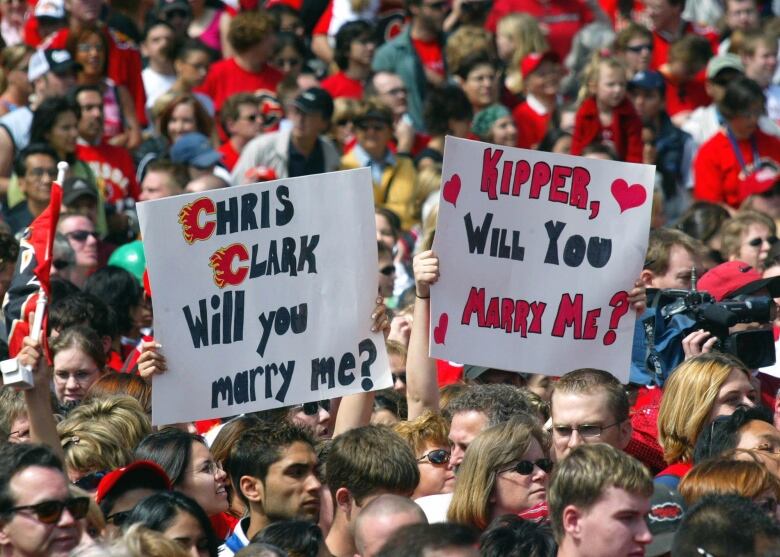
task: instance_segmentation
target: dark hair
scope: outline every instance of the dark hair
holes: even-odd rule
[[[50,298],[52,304],[56,303],[63,299],[80,293],[80,290],[70,281],[58,275],[51,277],[50,286],[51,293]]]
[[[105,76],[107,72],[109,57],[109,46],[107,37],[103,30],[95,23],[88,23],[81,26],[77,32],[70,31],[67,36],[66,43],[66,48],[69,52],[73,60],[76,60],[78,49],[78,45],[83,42],[86,36],[93,34],[99,37],[103,51],[103,63],[102,74]]]
[[[376,555],[376,557],[424,557],[430,551],[455,547],[462,548],[475,546],[478,540],[478,531],[470,526],[454,523],[436,523],[434,524],[414,524],[405,526],[397,530],[391,538]]]
[[[68,98],[60,96],[55,96],[44,99],[34,112],[30,132],[30,144],[35,143],[45,143],[50,144],[48,137],[60,116],[66,113],[71,112],[75,115],[77,120],[80,118],[80,109],[77,104],[72,103]],[[68,153],[66,157],[69,163],[74,161],[74,153]]]
[[[489,65],[496,70],[497,65],[494,59],[487,53],[483,51],[476,51],[463,58],[457,68],[455,68],[453,73],[465,81],[469,75],[476,67],[483,65]]]
[[[87,325],[94,329],[101,337],[105,336],[114,337],[116,329],[114,315],[112,311],[103,301],[96,297],[79,291],[73,294],[60,299],[53,299],[49,311],[49,334],[54,330],[62,331],[79,324]]]
[[[504,515],[496,518],[492,521],[480,538],[480,556],[485,557],[555,557],[557,553],[557,546],[550,526],[525,520],[515,515]]]
[[[730,218],[729,212],[722,206],[718,204],[705,201],[697,201],[692,204],[680,217],[675,226],[675,228],[705,243],[712,239],[718,232],[724,222]]]
[[[270,466],[281,459],[282,451],[294,443],[299,442],[307,444],[314,450],[315,442],[311,432],[299,426],[282,421],[274,423],[261,423],[251,427],[244,432],[237,441],[223,463],[232,484],[243,502],[248,505],[248,501],[240,488],[240,477],[245,476],[254,477],[264,482]]]
[[[166,428],[144,438],[135,450],[134,455],[135,460],[149,460],[159,465],[167,474],[174,488],[180,485],[184,480],[184,476],[190,462],[192,446],[196,441],[207,446],[205,440],[199,435],[190,433],[174,428]]]
[[[674,539],[671,553],[676,557],[698,557],[702,554],[700,548],[711,555],[736,556],[756,555],[755,550],[758,539],[768,544],[768,547],[776,546],[780,541],[780,527],[760,508],[750,500],[736,495],[721,495],[705,495],[700,501],[688,509],[680,524]]]
[[[8,263],[15,264],[19,254],[19,243],[12,234],[5,232],[0,232],[0,264],[4,264]]]
[[[192,106],[197,131],[208,137],[211,135],[214,122],[212,118],[208,113],[199,100],[191,93],[183,93],[170,100],[160,114],[159,121],[160,134],[165,137],[166,140],[170,140],[168,133],[168,125],[173,116],[174,110],[180,105],[187,104]],[[145,172],[148,173],[151,169],[151,162]]]
[[[54,149],[47,142],[31,142],[28,146],[21,150],[16,157],[14,163],[14,173],[20,178],[25,176],[27,171],[26,164],[27,158],[33,155],[46,155],[52,158],[56,165],[59,158]]]
[[[709,426],[704,428],[696,441],[693,458],[693,463],[699,463],[709,458],[716,457],[737,447],[739,430],[748,423],[752,421],[762,421],[772,425],[773,423],[772,414],[765,408],[760,406],[749,408],[739,407],[731,416],[717,416]]]
[[[383,492],[409,496],[417,486],[420,477],[415,456],[407,442],[395,432],[384,426],[369,425],[347,431],[334,439],[329,451],[326,464],[326,483],[333,494],[341,487],[347,487],[358,506],[367,497],[378,492]]]
[[[16,504],[9,485],[13,477],[18,473],[31,466],[37,466],[56,469],[59,473],[63,471],[62,463],[58,456],[48,447],[42,444],[16,443],[2,443],[0,447],[0,521],[5,520],[10,510]]]
[[[287,520],[270,524],[252,538],[252,543],[261,542],[272,544],[288,552],[288,554],[297,557],[318,557],[324,539],[323,534],[318,525],[309,521],[299,520]]]
[[[217,557],[218,551],[218,541],[207,515],[197,502],[182,493],[176,491],[166,492],[159,492],[144,499],[134,507],[123,526],[125,531],[132,525],[138,523],[151,530],[163,532],[169,528],[177,516],[182,513],[187,513],[197,520],[208,541],[208,552],[211,557]]]
[[[535,416],[536,412],[521,389],[510,385],[502,384],[475,384],[467,387],[463,392],[450,401],[446,409],[446,413],[449,420],[454,415],[460,412],[476,411],[484,413],[487,417],[489,426],[497,425],[508,421],[513,417],[519,415]]]
[[[559,140],[565,137],[571,137],[571,133],[556,127],[552,127],[547,132],[539,144],[538,148],[537,150],[545,152],[551,152]]]
[[[461,120],[470,120],[473,115],[473,109],[466,95],[461,88],[455,85],[449,84],[439,88],[435,88],[429,91],[426,98],[424,110],[424,118],[428,129],[428,133],[434,136],[443,135],[450,131],[449,124],[450,119]]]
[[[170,30],[175,32],[174,28],[170,23],[163,19],[156,17],[147,18],[143,31],[143,42],[147,39],[149,34],[155,27],[162,26],[166,27]]]
[[[101,373],[105,371],[106,361],[106,355],[100,335],[93,329],[86,325],[78,324],[60,331],[60,334],[50,341],[52,357],[56,357],[59,352],[73,348],[77,349],[93,360],[96,366]]]
[[[85,84],[81,84],[83,85],[78,85],[70,89],[67,94],[67,98],[73,105],[78,106],[80,111],[80,106],[77,99],[80,94],[86,91],[94,92],[100,94],[101,98],[103,98],[103,92],[99,85]]]
[[[304,62],[307,54],[306,46],[302,38],[296,34],[284,31],[276,32],[276,39],[274,47],[274,55],[276,55],[282,51],[285,47],[291,47],[295,49],[301,57]]]
[[[172,53],[172,57],[174,60],[183,61],[193,52],[199,52],[207,54],[212,62],[214,59],[214,51],[197,39],[186,38],[181,40],[175,41],[171,47]]]
[[[133,327],[131,311],[141,303],[142,297],[142,290],[136,278],[126,270],[112,265],[108,265],[89,276],[84,284],[84,292],[91,294],[104,301],[108,306],[113,308],[115,313],[117,329],[120,334],[127,334]]]
[[[353,42],[364,37],[375,40],[375,31],[374,27],[369,21],[363,20],[354,20],[346,23],[341,26],[336,34],[335,40],[334,57],[335,62],[341,70],[347,69],[349,62],[349,53]]]
[[[593,155],[603,155],[614,161],[620,160],[618,154],[613,147],[605,143],[598,141],[596,141],[586,146],[583,150],[582,156]]]
[[[765,103],[765,98],[764,93],[760,85],[755,81],[744,76],[738,76],[727,85],[723,98],[718,104],[718,109],[725,119],[729,120],[734,118],[741,114],[746,110],[750,110],[755,104],[760,104],[763,110]]]
[[[167,173],[177,187],[183,191],[189,181],[189,176],[187,166],[179,163],[175,163],[167,159],[161,158],[163,159],[156,159],[148,163],[144,170],[144,176],[149,174],[151,172]]]

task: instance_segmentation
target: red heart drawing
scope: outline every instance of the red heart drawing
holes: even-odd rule
[[[461,182],[460,178],[458,174],[454,174],[449,181],[446,182],[443,188],[443,197],[445,201],[449,202],[455,206],[461,189]]]
[[[641,206],[645,201],[647,197],[647,193],[644,187],[640,184],[634,184],[630,186],[624,179],[616,179],[611,186],[611,192],[620,207],[622,213],[632,208]]]
[[[446,313],[442,313],[439,318],[438,326],[435,327],[433,333],[434,342],[437,344],[444,344],[446,336],[448,324],[448,316]]]

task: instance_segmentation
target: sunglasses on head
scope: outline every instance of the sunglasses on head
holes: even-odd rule
[[[417,463],[426,460],[432,464],[436,464],[436,465],[448,463],[450,460],[450,452],[445,449],[437,449],[429,452],[421,457],[417,459]]]
[[[20,506],[11,508],[9,512],[14,513],[24,511],[29,511],[36,515],[39,522],[46,524],[56,524],[60,519],[63,511],[66,507],[75,520],[81,519],[85,517],[89,508],[89,497],[78,497],[76,498],[70,498],[63,501],[51,500],[53,501],[46,501],[33,505]]]
[[[96,490],[99,484],[102,479],[107,473],[106,471],[97,471],[86,475],[81,478],[72,484],[76,486],[87,491],[92,491]]]
[[[771,245],[774,245],[778,240],[778,236],[771,236],[765,239],[758,237],[754,238],[748,241],[747,244],[752,247],[760,247],[763,243],[765,241]]]
[[[552,460],[548,458],[543,458],[535,461],[521,460],[511,467],[500,471],[500,473],[509,471],[513,471],[521,475],[531,475],[535,466],[539,467],[544,472],[549,473],[552,471],[554,464]]]
[[[318,414],[320,408],[329,411],[330,404],[330,400],[323,400],[323,401],[304,403],[302,406],[302,410],[306,416],[313,416]]]

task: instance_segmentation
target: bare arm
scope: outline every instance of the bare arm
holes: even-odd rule
[[[228,37],[229,27],[233,17],[226,11],[222,11],[219,22],[220,42],[223,60],[232,57],[234,53],[227,38]]]
[[[330,65],[333,61],[333,50],[329,44],[327,35],[323,34],[317,34],[313,36],[311,43],[311,50],[318,58]]]
[[[409,342],[407,361],[407,391],[408,419],[413,420],[428,410],[439,414],[439,393],[437,372],[435,360],[429,357],[430,285],[436,282],[439,276],[439,268],[438,257],[430,249],[415,256],[413,263],[417,297],[414,309],[412,330]]]
[[[34,380],[34,387],[24,392],[24,399],[27,407],[31,442],[36,443],[42,443],[50,447],[62,459],[64,456],[52,409],[50,384],[51,380],[51,370],[43,356],[39,341],[27,336],[23,342],[23,347],[17,358],[19,365],[29,365],[33,368]]]

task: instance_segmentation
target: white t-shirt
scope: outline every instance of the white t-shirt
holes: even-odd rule
[[[447,513],[453,497],[453,493],[445,493],[421,497],[413,501],[422,508],[430,524],[447,522]]]

